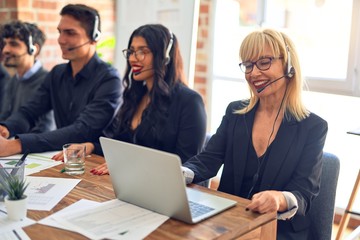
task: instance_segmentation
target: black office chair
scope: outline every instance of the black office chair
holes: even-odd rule
[[[312,223],[311,223],[309,240],[331,240],[332,228],[334,217],[335,201],[336,191],[340,167],[340,162],[338,157],[331,153],[323,152],[323,164],[321,178],[320,191],[318,196],[313,202],[312,208],[309,213],[311,218]]]

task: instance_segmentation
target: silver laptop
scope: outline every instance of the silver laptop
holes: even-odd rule
[[[100,141],[108,168],[115,193],[118,199],[188,223],[196,223],[204,219],[208,218],[229,208],[236,205],[236,201],[220,197],[193,189],[186,187],[185,181],[181,169],[181,160],[177,155],[112,139],[101,137]]]

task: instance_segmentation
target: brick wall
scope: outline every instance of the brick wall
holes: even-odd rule
[[[211,52],[211,48],[209,40],[210,18],[210,14],[212,6],[212,0],[200,0],[200,6],[198,26],[197,46],[196,55],[195,66],[195,70],[194,89],[201,94],[205,103],[207,107],[207,94],[208,86],[207,82],[208,74],[208,64],[209,52]]]
[[[58,0],[0,0],[0,22],[3,23],[10,20],[19,19],[25,21],[36,23],[40,29],[44,31],[47,37],[47,39],[41,51],[39,58],[47,69],[51,69],[55,65],[65,61],[61,57],[61,52],[57,41],[58,33],[57,28],[60,18],[59,13],[63,6],[69,3],[74,3],[74,1]],[[107,16],[101,19],[102,40],[110,37],[114,37],[115,7],[115,0],[77,0],[76,3],[81,3],[96,8],[102,16]],[[109,61],[113,60],[113,51],[108,50],[104,54]]]
[[[65,61],[61,57],[61,52],[57,42],[58,33],[57,30],[57,25],[60,19],[59,13],[63,6],[69,3],[74,3],[74,1],[58,0],[0,0],[0,24],[11,20],[18,19],[35,23],[46,33],[47,39],[39,57],[46,68],[50,70],[55,65]],[[209,29],[209,16],[212,0],[200,0],[199,26],[197,47],[195,72],[194,89],[200,93],[206,103],[208,67],[207,69],[209,47],[208,35]],[[102,36],[101,41],[114,36],[115,32],[115,4],[116,0],[77,0],[76,3],[82,3],[96,8],[100,12],[102,22],[101,23]],[[103,50],[103,58],[107,61],[114,61],[113,50]]]

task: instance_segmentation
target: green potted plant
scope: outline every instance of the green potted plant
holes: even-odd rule
[[[1,183],[2,187],[6,194],[5,199],[5,205],[9,219],[17,221],[26,217],[27,209],[26,204],[27,200],[27,196],[25,195],[25,191],[27,188],[29,184],[23,179],[19,178],[19,176],[15,175],[16,176],[12,175],[9,174],[7,178]]]

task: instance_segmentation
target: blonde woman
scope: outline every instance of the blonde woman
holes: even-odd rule
[[[219,127],[210,140],[204,151],[183,164],[188,183],[193,182],[199,182],[215,176],[222,165],[223,169],[218,190],[246,198],[251,199],[251,203],[247,206],[248,210],[262,213],[274,211],[278,211],[278,218],[277,239],[308,239],[308,230],[311,222],[307,215],[310,209],[312,200],[319,194],[320,176],[322,164],[321,159],[327,132],[327,122],[306,109],[301,99],[301,93],[303,85],[298,58],[292,41],[283,33],[269,29],[250,33],[243,41],[240,48],[240,68],[244,73],[249,86],[251,95],[250,99],[230,103]]]

